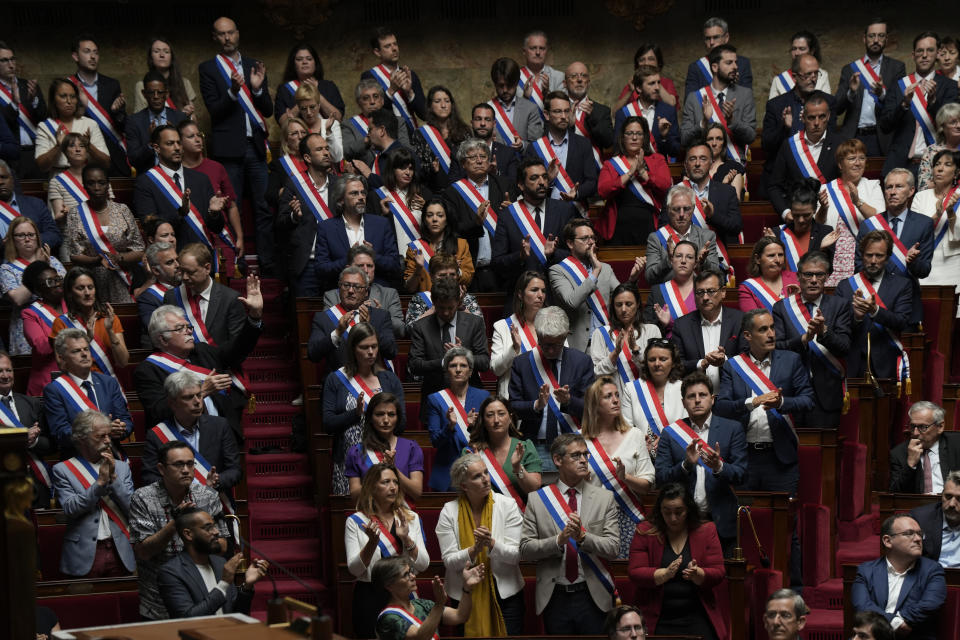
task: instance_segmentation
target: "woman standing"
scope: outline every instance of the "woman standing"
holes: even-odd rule
[[[64,136],[60,147],[69,164],[68,168],[54,176],[50,181],[48,187],[48,206],[62,233],[66,221],[67,212],[90,198],[82,184],[82,170],[88,164],[89,156],[89,139],[81,134],[69,133]],[[112,187],[108,193],[109,199],[114,200]]]
[[[716,179],[725,184],[729,184],[735,188],[739,199],[742,199],[745,186],[745,167],[728,156],[727,150],[728,138],[725,130],[720,123],[712,123],[707,126],[705,133],[705,140],[711,151],[713,161],[709,173],[711,179]]]
[[[648,324],[643,322],[640,310],[641,299],[639,291],[634,283],[622,283],[615,288],[611,295],[611,304],[610,325],[596,328],[591,339],[589,351],[597,375],[613,375],[622,398],[626,388],[639,376],[639,368],[642,362],[641,356],[649,340],[661,337],[660,328],[655,324]]]
[[[933,159],[936,154],[943,150],[960,151],[960,104],[954,103],[947,103],[938,110],[935,123],[937,143],[927,147],[922,157],[918,175],[917,186],[918,191],[932,187],[932,175]]]
[[[402,257],[406,254],[409,242],[416,240],[420,234],[418,230],[421,224],[422,211],[427,199],[432,199],[432,194],[417,179],[415,162],[412,152],[406,148],[398,147],[378,158],[382,169],[383,187],[372,191],[368,207],[370,211],[377,211],[376,204],[382,214],[392,221],[397,239],[398,252]],[[384,192],[388,198],[383,197]]]
[[[343,148],[341,131],[339,122],[334,116],[322,117],[320,101],[321,96],[315,85],[308,83],[301,83],[294,96],[298,117],[305,122],[309,133],[318,133],[328,141],[331,158],[336,164],[343,160]]]
[[[649,341],[643,355],[643,362],[640,368],[640,379],[631,384],[626,394],[621,399],[623,415],[627,422],[644,434],[651,455],[655,455],[660,433],[665,426],[688,415],[682,401],[681,380],[683,373],[683,365],[676,342],[669,340],[658,338]]]
[[[23,333],[32,355],[30,375],[26,394],[33,396],[40,396],[44,387],[51,382],[51,372],[58,369],[50,336],[55,319],[59,316],[68,313],[63,298],[63,287],[62,264],[59,272],[48,263],[43,261],[34,261],[23,272],[23,283],[35,298],[32,302],[21,310],[23,325]]]
[[[129,362],[129,353],[124,339],[122,324],[117,318],[111,305],[101,299],[92,272],[84,267],[74,266],[67,272],[63,284],[67,313],[58,317],[53,323],[50,340],[54,340],[59,332],[68,328],[76,328],[86,331],[91,341],[90,347],[93,360],[93,370],[109,375],[116,376],[116,371],[125,367]]]
[[[424,124],[412,136],[411,143],[416,153],[424,172],[428,177],[426,181],[434,191],[441,192],[450,182],[450,164],[455,157],[460,143],[472,135],[471,129],[460,117],[453,95],[446,87],[438,85],[428,89],[426,98],[427,112]]]
[[[751,278],[740,283],[738,288],[739,308],[743,312],[763,307],[771,311],[777,300],[799,292],[799,284],[796,273],[786,268],[785,247],[778,237],[764,236],[755,244],[749,261],[748,270]]]
[[[536,347],[537,343],[537,335],[534,326],[534,320],[537,314],[543,307],[547,292],[547,285],[542,273],[535,271],[526,271],[519,277],[515,286],[513,305],[513,314],[494,323],[491,351],[491,369],[498,378],[498,396],[505,399],[509,398],[508,390],[510,377],[510,372],[514,358]]]
[[[49,92],[48,101],[50,116],[37,127],[37,135],[35,149],[35,157],[38,168],[53,175],[69,168],[70,164],[60,148],[67,133],[76,133],[87,138],[90,160],[95,164],[106,167],[110,166],[109,152],[98,124],[90,118],[78,115],[79,101],[77,90],[67,78],[57,78],[52,81]]]
[[[324,118],[332,117],[338,121],[342,120],[345,107],[343,99],[336,84],[324,78],[323,64],[315,48],[307,43],[299,43],[293,46],[288,54],[281,83],[276,92],[274,113],[278,120],[278,124],[283,127],[287,118],[295,115],[295,93],[302,84],[312,85],[318,92],[317,100],[320,107],[320,115]]]
[[[512,496],[522,511],[525,507],[527,494],[541,488],[542,476],[542,465],[533,442],[528,439],[524,440],[514,424],[508,402],[502,398],[490,396],[481,403],[477,416],[470,426],[470,444],[464,451],[476,452],[485,464],[494,489],[499,493]]]
[[[429,260],[431,256],[441,252],[456,257],[458,268],[458,281],[462,288],[468,287],[473,277],[474,267],[468,243],[465,239],[458,237],[450,225],[446,207],[441,199],[432,199],[425,205],[420,224],[422,243],[416,248],[408,246],[405,252],[404,287],[410,293],[432,290],[432,281],[429,274]],[[425,253],[424,243],[429,247],[430,254]]]
[[[185,114],[190,118],[194,118],[196,94],[188,78],[183,77],[173,51],[170,42],[167,38],[159,37],[153,39],[147,49],[147,61],[148,71],[159,71],[166,80],[167,87],[169,92],[168,103],[173,102],[167,105]],[[140,80],[135,84],[134,95],[134,113],[147,108],[147,104],[142,92],[144,83]]]
[[[943,149],[934,156],[932,174],[932,187],[919,192],[915,195],[910,207],[914,211],[931,217],[935,224],[934,242],[935,246],[930,274],[921,281],[921,285],[941,285],[958,286],[958,274],[960,274],[960,236],[956,228],[956,204],[960,198],[960,191],[956,184],[960,175],[960,152]]]
[[[671,337],[673,324],[679,317],[696,310],[694,287],[694,271],[697,265],[697,257],[698,253],[696,245],[687,240],[682,240],[673,247],[670,258],[674,276],[672,280],[656,285],[652,288],[643,312],[643,319],[650,324],[656,321],[664,336]]]
[[[678,114],[680,110],[678,93],[672,80],[662,75],[664,60],[660,46],[653,43],[644,43],[639,46],[634,55],[634,71],[641,66],[651,66],[661,72],[660,81],[661,86],[659,99],[665,103],[677,107]],[[638,92],[633,83],[632,79],[624,86],[618,98],[611,107],[611,112],[616,113],[628,103],[638,99]]]

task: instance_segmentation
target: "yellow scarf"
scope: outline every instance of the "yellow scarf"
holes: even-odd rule
[[[472,608],[470,616],[465,625],[465,637],[506,637],[505,623],[497,600],[493,575],[487,550],[485,549],[473,559],[476,564],[485,564],[485,576],[482,582],[474,586],[471,593],[472,599]],[[471,548],[475,542],[473,531],[480,525],[492,530],[492,514],[494,499],[491,491],[484,504],[479,525],[474,520],[471,505],[465,496],[461,496],[458,501],[458,517],[459,541],[461,549]]]

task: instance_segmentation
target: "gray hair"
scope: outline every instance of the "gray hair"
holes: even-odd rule
[[[455,346],[448,350],[444,355],[442,359],[442,369],[446,370],[452,360],[457,357],[464,357],[467,361],[468,366],[472,371],[474,367],[474,355],[468,348],[461,346]]]
[[[355,99],[359,100],[363,92],[372,89],[376,89],[384,100],[385,98],[383,90],[380,84],[374,78],[367,78],[361,80],[357,85],[355,91]]]
[[[546,337],[557,337],[562,336],[566,337],[569,333],[569,320],[565,311],[561,308],[557,306],[543,307],[537,314],[534,321],[534,328],[539,338]]]
[[[741,321],[741,326],[743,331],[752,331],[754,326],[755,318],[761,315],[772,315],[770,311],[763,307],[752,309],[744,314]]]
[[[167,315],[175,315],[178,319],[185,320],[185,316],[184,312],[181,308],[174,305],[161,305],[155,309],[151,315],[148,327],[148,333],[152,342],[158,349],[161,345],[160,339],[163,334],[172,331],[167,321]]]
[[[944,485],[946,482],[950,482],[960,487],[960,469],[955,469],[951,471],[943,478]]]
[[[960,119],[960,104],[951,102],[942,106],[937,113],[935,121],[936,137],[938,142],[944,142],[944,134],[943,130],[946,124],[952,120]]]
[[[718,27],[721,28],[723,33],[725,34],[729,32],[728,22],[722,18],[718,17],[710,17],[704,22],[703,27],[704,31],[710,28]]]
[[[693,189],[683,184],[676,184],[669,189],[665,200],[668,211],[676,197],[685,196],[690,199],[691,204],[695,204],[696,200],[696,196]]]
[[[564,433],[557,436],[557,437],[550,446],[550,452],[551,458],[557,457],[561,457],[566,454],[567,448],[571,445],[580,442],[585,442],[584,437],[579,433]]]
[[[371,570],[371,583],[381,589],[386,590],[388,586],[405,575],[407,571],[413,568],[411,560],[405,555],[397,555],[379,559],[373,566]]]
[[[201,387],[202,383],[195,374],[183,369],[167,376],[164,381],[163,385],[166,396],[169,401],[178,398],[185,390],[195,387]]]
[[[75,446],[85,441],[96,426],[106,423],[110,425],[110,418],[97,410],[87,409],[77,414],[73,419],[70,437]],[[62,331],[58,336],[63,334]]]
[[[157,257],[160,252],[172,249],[176,249],[173,244],[163,241],[158,241],[148,246],[145,252],[145,257],[150,267],[159,266],[159,262]]]
[[[368,182],[362,175],[350,173],[343,173],[338,180],[334,180],[330,186],[329,195],[329,201],[335,205],[337,213],[342,213],[343,209],[342,201],[345,193],[347,184],[351,182],[361,182],[365,191],[368,186]]]
[[[523,46],[526,47],[531,37],[542,37],[549,42],[548,36],[545,31],[539,29],[528,32],[524,37]]]
[[[797,618],[808,615],[810,611],[801,595],[791,589],[783,588],[776,591],[769,596],[766,602],[766,605],[775,600],[788,599],[793,600],[794,613]]]
[[[67,340],[75,340],[82,339],[89,345],[90,339],[86,331],[74,328],[69,328],[58,333],[54,341],[54,350],[57,355],[61,357],[65,356],[67,347],[66,347]]]
[[[490,154],[490,150],[485,141],[475,138],[468,138],[462,142],[458,148],[456,156],[459,163],[463,165],[468,154],[474,151],[481,151],[489,160]]]
[[[934,421],[937,425],[941,423],[945,420],[945,412],[943,408],[930,401],[923,400],[915,402],[911,405],[908,411],[908,416],[912,416],[915,412],[920,411],[927,410],[932,412]]]
[[[483,465],[483,459],[478,453],[468,453],[461,456],[452,463],[450,471],[451,485],[459,490],[459,488],[466,478],[468,468],[472,465],[479,462]]]
[[[359,275],[363,278],[364,285],[369,287],[370,283],[367,274],[361,267],[353,266],[352,265],[344,268],[341,272],[338,279],[338,287],[346,275]]]
[[[916,182],[913,174],[910,170],[900,167],[892,169],[888,172],[883,181],[883,186],[885,186],[886,179],[895,174],[900,174],[905,176],[908,184],[911,188],[915,188]]]

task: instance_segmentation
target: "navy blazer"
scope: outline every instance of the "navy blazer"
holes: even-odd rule
[[[225,418],[204,413],[199,418],[198,428],[199,432],[199,453],[211,467],[215,467],[220,477],[219,489],[228,493],[238,484],[243,474],[239,461],[237,444],[230,425]],[[162,444],[161,440],[152,430],[152,425],[147,428],[144,450],[140,484],[145,485],[161,479],[161,475],[157,468],[159,460],[159,450]]]
[[[113,122],[115,130],[122,136],[125,130],[127,114],[125,105],[116,110],[111,110],[111,105],[123,93],[120,84],[116,79],[98,73],[97,86],[97,101],[110,116]],[[110,153],[111,162],[110,177],[129,177],[131,173],[126,154],[121,146],[112,139],[108,134],[104,133],[103,137]]]
[[[878,120],[878,126],[884,133],[893,134],[882,170],[884,176],[892,169],[908,166],[916,128],[916,119],[909,108],[903,109],[902,104],[904,94],[898,81],[888,86]],[[958,86],[956,82],[936,73],[933,77],[936,84],[934,98],[928,101],[927,109],[931,122],[936,123],[936,117],[939,110],[943,105],[958,102]]]
[[[567,222],[577,215],[572,203],[547,198],[542,205],[544,213],[543,228],[544,238],[553,235],[558,239],[553,255],[547,258],[547,265],[542,265],[532,250],[529,256],[524,255],[522,245],[524,235],[506,208],[499,217],[492,245],[492,256],[491,265],[501,278],[502,290],[513,291],[516,280],[524,270],[532,270],[547,274],[548,267],[560,262],[569,256],[569,252],[562,240],[562,231]]]
[[[411,85],[411,89],[414,94],[413,100],[407,102],[412,114],[422,119],[426,119],[426,100],[420,79],[416,72],[410,69]],[[368,79],[376,79],[369,68],[361,72],[361,80]],[[406,124],[401,117],[399,124],[403,126]],[[414,132],[410,131],[411,138]]]
[[[744,483],[747,475],[747,451],[744,431],[740,423],[711,414],[709,429],[709,446],[719,450],[723,459],[723,466],[719,474],[714,474],[710,469],[705,470],[705,489],[713,520],[720,538],[736,538],[736,512],[739,504],[732,487]],[[656,481],[659,486],[671,482],[678,482],[687,486],[690,494],[694,493],[697,477],[695,469],[688,472],[683,467],[685,456],[685,446],[672,437],[661,438],[655,461]],[[690,418],[684,418],[687,425],[691,424]]]
[[[533,372],[533,360],[531,351],[514,358],[511,368],[509,387],[509,395],[512,409],[521,419],[520,429],[524,439],[537,439],[543,413],[534,410],[534,405],[539,396],[539,387]],[[592,361],[587,354],[564,346],[560,359],[560,373],[558,382],[561,386],[570,385],[570,403],[560,409],[578,419],[582,418],[585,391],[596,378]],[[556,428],[559,434],[556,418],[550,410],[545,408],[548,412],[547,429]]]
[[[674,324],[672,335],[672,340],[677,344],[684,367],[684,373],[688,374],[696,370],[699,362],[703,359],[707,352],[708,345],[704,345],[701,325],[702,317],[698,309],[677,319]],[[721,345],[728,358],[740,353],[747,348],[747,344],[742,334],[741,325],[743,314],[739,309],[725,306],[722,310],[721,322],[720,343],[716,345],[709,345],[710,352]]]
[[[652,132],[653,140],[655,144],[655,152],[666,157],[668,156],[682,160],[685,151],[681,143],[680,130],[676,107],[658,100],[654,104],[654,126]],[[619,140],[624,122],[627,116],[626,107],[622,107],[615,116],[614,139]],[[657,124],[660,118],[665,118],[670,122],[671,126],[666,135],[662,135]]]
[[[566,162],[564,167],[574,184],[578,184],[576,191],[578,201],[583,202],[597,194],[598,170],[593,156],[592,147],[588,140],[574,131],[571,127],[567,132],[568,145]],[[526,147],[525,155],[527,159],[541,159],[532,143]],[[555,186],[551,182],[551,189]]]
[[[782,389],[782,405],[777,411],[782,417],[777,417],[768,409],[767,416],[777,459],[784,465],[796,464],[798,457],[798,437],[781,415],[808,411],[814,407],[813,393],[807,369],[803,365],[799,355],[790,351],[775,349],[770,355],[771,361],[770,380],[777,388]],[[745,382],[732,368],[728,359],[721,369],[718,396],[715,406],[715,413],[724,417],[737,420],[747,429],[751,410],[744,402],[754,394]]]
[[[322,426],[325,433],[334,436],[333,457],[336,462],[343,462],[346,448],[340,445],[347,429],[352,426],[360,424],[360,418],[355,411],[349,411],[345,410],[347,398],[351,394],[336,374],[335,369],[331,369],[324,382],[323,388],[322,413]],[[391,371],[384,369],[376,373],[382,391],[392,393],[400,400],[400,413],[395,431],[398,435],[405,429],[405,408],[403,386],[398,377]]]
[[[602,151],[609,148],[614,147],[615,138],[610,111],[610,107],[594,101],[592,110],[586,117],[584,121],[585,126],[591,137],[592,143]]]
[[[34,123],[41,123],[47,116],[47,110],[42,88],[38,87],[35,98],[28,98],[28,79],[17,77],[16,80],[21,98],[21,103]],[[17,111],[7,103],[0,103],[0,115],[5,122],[13,138],[17,151],[14,163],[19,158],[20,140],[20,125]]]
[[[935,496],[931,496],[931,502],[913,509],[909,514],[919,524],[925,535],[923,543],[923,555],[931,560],[939,562],[942,544],[942,537],[944,522],[941,500]]]
[[[319,362],[326,358],[328,371],[332,372],[343,365],[346,360],[347,336],[343,337],[339,347],[335,347],[330,336],[336,325],[325,310],[314,314],[307,350],[308,358],[315,362]],[[369,321],[375,330],[379,340],[379,353],[382,358],[393,359],[397,353],[397,349],[389,312],[384,309],[370,307]]]
[[[761,144],[765,157],[763,173],[766,178],[772,173],[773,166],[782,145],[791,136],[803,129],[801,114],[803,106],[803,100],[794,89],[767,101],[765,108],[765,115],[762,123]],[[830,118],[828,123],[827,132],[833,131],[836,127],[835,99],[827,93],[827,100],[830,110]],[[783,112],[786,107],[791,107],[792,123],[789,131],[785,130]]]
[[[780,214],[791,206],[792,192],[795,187],[804,177],[789,145],[786,139],[781,144],[766,184],[769,199],[775,212]],[[840,176],[835,156],[837,147],[844,140],[838,135],[829,129],[824,135],[823,145],[816,164],[827,182],[831,181]]]
[[[275,94],[273,114],[278,124],[280,119],[286,112],[289,109],[296,106],[294,99],[294,93],[285,82],[276,88]],[[333,106],[339,110],[342,115],[346,115],[345,103],[336,84],[328,79],[319,79],[317,82],[317,88],[320,94]]]
[[[185,550],[168,561],[160,568],[157,577],[159,590],[166,608],[171,618],[184,618],[215,615],[220,608],[224,614],[233,613],[249,614],[254,594],[253,590],[245,592],[238,589],[232,582],[231,578],[227,576],[228,587],[225,594],[217,588],[208,589],[188,551]],[[208,558],[216,579],[221,578],[226,559],[216,554],[210,554]]]
[[[938,623],[937,613],[945,601],[947,593],[944,570],[937,562],[925,557],[920,557],[904,578],[894,613],[886,613],[888,593],[887,562],[885,556],[859,565],[851,593],[853,607],[858,611],[873,611],[882,615],[889,621],[898,614],[912,627],[911,639],[924,640],[936,640]]]
[[[430,473],[429,486],[436,491],[454,491],[459,488],[451,487],[450,469],[453,462],[460,457],[462,451],[469,443],[464,441],[458,430],[450,430],[447,415],[447,407],[438,393],[431,393],[424,401],[427,406],[426,419],[426,426],[429,431],[431,442],[436,451]],[[481,404],[491,394],[484,389],[470,386],[467,391],[464,409],[468,415],[473,409],[478,411]]]
[[[896,361],[900,353],[890,341],[886,329],[890,329],[898,335],[909,326],[912,309],[912,294],[909,280],[899,274],[885,273],[879,287],[878,295],[887,308],[880,307],[874,318],[867,315],[860,321],[853,320],[852,342],[847,361],[847,377],[863,377],[867,367],[867,337],[870,336],[871,350],[870,370],[878,378],[897,378]],[[835,294],[851,304],[853,291],[848,278],[838,283]]]
[[[317,243],[315,256],[320,275],[326,282],[324,289],[335,288],[340,272],[347,266],[347,257],[350,247],[343,216],[338,215],[319,224],[317,228]],[[397,247],[397,242],[392,221],[380,215],[367,213],[363,215],[364,240],[372,245],[375,252],[376,282],[387,286],[401,273],[401,262]]]
[[[127,156],[131,164],[138,174],[144,173],[157,164],[155,152],[150,145],[151,132],[150,127],[150,111],[149,107],[130,116],[127,120],[124,132],[127,146]],[[181,112],[164,106],[165,116],[168,124],[174,127],[188,117]]]
[[[212,132],[210,143],[210,155],[217,158],[238,159],[243,157],[246,149],[246,115],[239,101],[230,97],[229,93],[230,85],[222,76],[214,58],[200,63],[199,70],[200,91],[211,120]],[[269,82],[265,72],[259,95],[250,90],[253,104],[265,122],[273,113],[273,104],[268,90]],[[253,148],[260,159],[266,159],[265,141],[267,134],[258,127],[256,123],[251,122]],[[254,58],[241,56],[244,79],[244,84],[249,87],[251,70],[258,61]]]
[[[239,295],[237,291],[214,280],[213,282],[204,322],[213,341],[217,345],[229,350],[231,344],[242,332],[244,325],[248,323],[246,309],[239,300]],[[178,306],[175,288],[165,292],[163,304]],[[188,300],[184,300],[184,304],[188,304]]]
[[[850,63],[842,68],[835,98],[836,102],[836,117],[844,115],[843,123],[836,126],[838,132],[846,139],[854,138],[858,129],[863,102],[863,93],[868,84],[862,81],[852,100],[848,96],[850,79],[854,71]],[[891,58],[884,54],[881,60],[880,69],[881,80],[888,92],[896,83],[899,78],[907,74],[904,63],[898,60]],[[878,128],[877,133],[881,150],[886,155],[893,134],[883,132]],[[874,99],[874,121],[878,123],[883,104],[882,100]]]
[[[68,401],[64,391],[54,380],[43,388],[43,407],[51,435],[57,440],[64,458],[74,455],[74,448],[70,438],[73,418],[81,411],[75,409]],[[90,371],[98,410],[105,415],[121,420],[126,424],[125,437],[129,436],[133,429],[132,421],[124,394],[118,382],[114,377],[95,371]]]
[[[739,243],[739,235],[743,229],[743,223],[739,203],[739,198],[735,188],[728,184],[723,184],[721,175],[719,179],[709,179],[707,197],[714,207],[714,213],[708,221],[709,226],[714,230],[720,240],[727,246]]]
[[[177,239],[178,248],[190,243],[203,241],[191,228],[165,194],[145,173],[137,176],[134,187],[134,200],[133,211],[136,217],[141,221],[150,215],[156,215],[173,226]],[[214,195],[213,187],[208,177],[199,171],[183,167],[185,188],[190,190],[190,202],[196,208],[208,230],[213,233],[219,233],[224,227],[224,216],[222,212],[212,212],[208,210],[210,200]]]
[[[698,62],[699,59],[692,62],[688,65],[684,87],[684,96],[689,96],[691,92],[697,91],[708,84],[712,81],[712,77],[707,77],[703,72],[701,67]],[[751,89],[753,80],[751,63],[749,58],[739,53],[737,57],[738,69],[738,85],[746,88]]]
[[[25,195],[21,192],[15,191],[15,199],[21,215],[34,221],[40,232],[40,242],[49,245],[52,254],[56,254],[56,249],[60,246],[62,238],[61,234],[46,203],[38,198]]]
[[[14,138],[14,131],[10,129],[5,119],[0,118],[0,158],[10,164],[16,165],[20,157],[20,146],[18,138]]]
[[[830,412],[840,412],[843,404],[843,377],[819,356],[812,353],[810,347],[802,342],[802,334],[791,321],[787,313],[784,300],[778,300],[773,307],[773,316],[776,335],[776,348],[789,350],[799,354],[806,368],[810,371],[815,403],[820,409]],[[824,294],[821,299],[819,308],[824,317],[827,330],[825,334],[818,338],[818,342],[839,359],[843,360],[851,348],[852,306],[848,300]]]
[[[907,450],[908,440],[904,440],[890,450],[890,474],[889,490],[893,493],[904,493],[923,494],[924,482],[922,464],[918,464],[914,469],[907,464]],[[960,470],[960,433],[953,431],[943,431],[936,443],[941,473],[941,477],[945,479],[952,470]],[[938,533],[938,547],[940,537]]]
[[[443,191],[442,195],[450,221],[458,236],[467,240],[473,261],[475,266],[477,260],[479,239],[484,235],[485,229],[479,221],[476,214],[452,184]],[[510,200],[509,187],[510,182],[497,176],[488,176],[488,198],[494,211],[499,219],[502,214],[501,203],[506,200]],[[493,240],[491,236],[491,250]]]

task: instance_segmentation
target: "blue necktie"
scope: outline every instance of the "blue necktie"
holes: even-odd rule
[[[895,237],[899,238],[899,233],[898,228],[901,221],[898,217],[894,217],[890,222],[891,223],[893,232]]]
[[[82,386],[86,394],[93,404],[99,408],[94,390],[91,381],[83,381]]]

